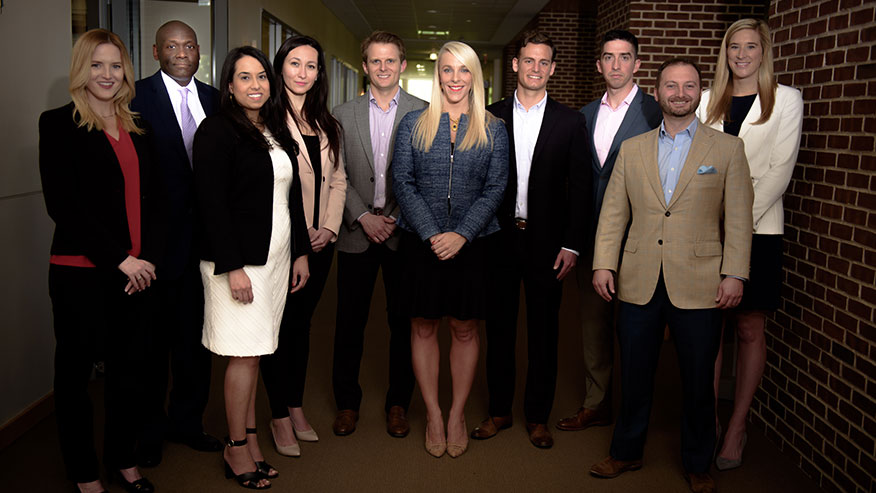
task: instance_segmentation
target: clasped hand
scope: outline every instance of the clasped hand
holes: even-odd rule
[[[377,215],[370,213],[366,213],[358,219],[368,240],[374,243],[380,244],[387,240],[393,233],[396,227],[396,219],[381,215]]]
[[[124,289],[127,294],[131,294],[142,291],[151,285],[151,281],[156,280],[155,267],[151,262],[134,257],[129,255],[118,267],[125,275],[129,279]]]
[[[314,253],[321,251],[336,236],[333,232],[323,227],[322,226],[318,231],[311,227],[307,229],[311,243],[311,248]]]
[[[431,249],[435,253],[439,260],[448,260],[454,258],[465,244],[467,242],[466,238],[459,234],[454,232],[439,233],[430,237]]]

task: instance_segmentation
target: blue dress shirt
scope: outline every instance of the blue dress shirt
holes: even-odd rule
[[[664,195],[665,203],[668,205],[676,188],[677,183],[688,154],[699,121],[695,117],[687,128],[677,133],[674,138],[665,131],[665,122],[661,122],[658,140],[658,170]]]

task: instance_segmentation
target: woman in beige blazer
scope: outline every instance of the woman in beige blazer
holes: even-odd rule
[[[327,109],[328,83],[323,49],[315,39],[303,36],[286,39],[273,60],[278,86],[282,88],[278,99],[286,112],[291,135],[299,144],[298,167],[302,190],[303,206],[313,253],[309,256],[310,278],[303,289],[289,296],[283,318],[278,349],[271,357],[262,359],[262,373],[270,403],[272,415],[271,427],[276,448],[281,455],[300,456],[298,441],[318,441],[318,436],[304,416],[302,404],[308,359],[311,318],[325,285],[334,255],[334,246],[341,223],[346,195],[346,176],[340,153],[341,126]]]
[[[798,152],[802,127],[803,102],[799,90],[777,83],[774,76],[770,33],[764,20],[742,19],[731,25],[723,38],[713,87],[703,93],[698,115],[705,124],[741,138],[744,143],[754,191],[752,244],[750,278],[745,286],[743,300],[734,313],[738,339],[737,372],[733,414],[728,424],[722,447],[716,458],[716,466],[720,471],[740,466],[747,437],[745,430],[746,416],[764,370],[766,351],[764,332],[766,315],[779,307],[782,281],[783,194],[791,179]],[[722,360],[721,351],[716,362],[716,391]]]

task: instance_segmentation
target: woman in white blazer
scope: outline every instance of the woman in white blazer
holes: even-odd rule
[[[341,225],[346,195],[346,176],[340,150],[341,126],[328,110],[327,101],[329,86],[323,49],[315,39],[303,35],[286,39],[274,57],[274,68],[280,93],[278,99],[286,114],[291,135],[299,144],[298,167],[302,191],[304,213],[313,252],[309,255],[310,277],[303,289],[289,296],[281,324],[279,346],[272,356],[262,359],[261,368],[272,414],[271,427],[275,446],[280,455],[300,456],[299,441],[318,442],[318,436],[304,415],[302,405],[309,353],[311,319],[328,277],[334,255],[334,246]]]
[[[752,251],[750,275],[745,287],[743,300],[734,313],[738,339],[737,374],[733,414],[728,424],[722,447],[716,457],[716,466],[720,471],[740,467],[746,440],[745,423],[751,401],[763,374],[766,357],[764,330],[767,314],[777,309],[780,302],[782,279],[783,194],[791,179],[799,148],[802,126],[803,103],[800,91],[777,83],[774,77],[771,40],[767,24],[758,19],[742,19],[731,25],[724,37],[720,50],[714,83],[710,89],[704,92],[697,113],[704,124],[741,138],[744,142],[754,190]],[[723,357],[720,351],[716,363],[716,389]]]

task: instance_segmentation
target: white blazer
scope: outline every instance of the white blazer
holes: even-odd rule
[[[784,223],[782,197],[791,180],[799,149],[802,129],[803,101],[799,90],[779,84],[776,91],[776,100],[770,120],[758,125],[752,124],[760,118],[761,112],[760,97],[756,97],[741,126],[739,137],[743,140],[754,190],[753,215],[754,234],[782,234]],[[697,112],[699,119],[704,122],[708,116],[706,112],[710,97],[710,90],[704,90]],[[709,126],[723,132],[723,121],[719,121]]]

